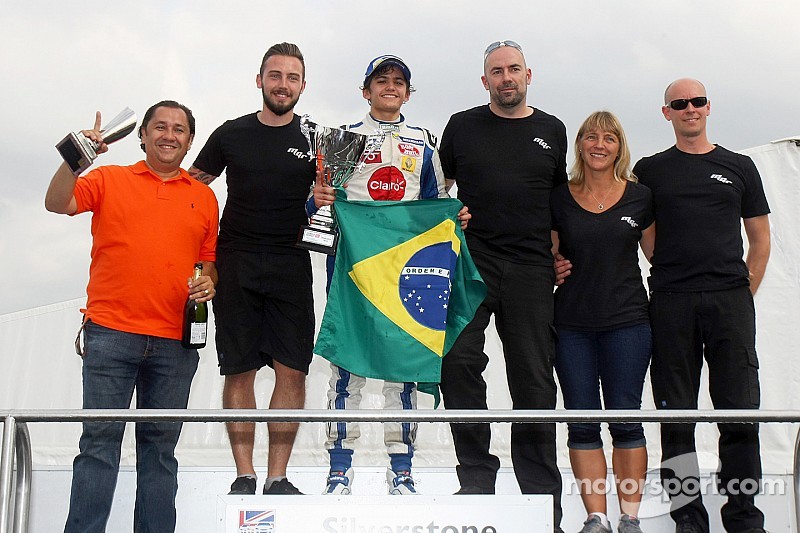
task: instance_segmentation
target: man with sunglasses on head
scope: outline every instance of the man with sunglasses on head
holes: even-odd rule
[[[761,400],[755,346],[755,314],[753,298],[764,274],[770,253],[769,209],[760,176],[751,159],[709,142],[705,128],[711,107],[704,85],[694,79],[679,79],[667,86],[662,114],[673,126],[677,143],[667,150],[638,161],[633,173],[652,190],[655,207],[656,240],[649,281],[653,348],[651,372],[654,400],[658,409],[696,409],[703,359],[707,360],[710,396],[716,409],[758,409]],[[721,511],[723,525],[728,532],[764,532],[764,514],[755,506],[754,495],[761,478],[758,424],[718,424],[720,469],[717,475],[720,492],[729,496]],[[709,519],[699,491],[685,490],[699,480],[694,434],[695,424],[661,424],[662,481],[671,498],[671,514],[679,533],[709,532]],[[749,246],[743,261],[742,219]]]
[[[491,102],[453,115],[443,133],[440,155],[448,185],[458,183],[458,196],[474,215],[465,234],[469,249],[488,290],[487,297],[443,361],[441,388],[446,409],[487,409],[486,384],[482,375],[490,359],[484,351],[485,331],[492,314],[503,348],[513,409],[555,409],[556,391],[554,376],[553,291],[554,277],[549,199],[552,188],[567,181],[566,166],[567,140],[563,122],[526,102],[527,88],[532,78],[519,43],[499,40],[485,49],[483,83]],[[512,424],[511,454],[514,471],[522,493],[553,495],[555,531],[560,531],[561,511],[561,477],[556,464],[556,424]],[[461,488],[456,494],[493,494],[500,460],[489,452],[491,433],[489,424],[451,424],[458,464],[457,472]]]

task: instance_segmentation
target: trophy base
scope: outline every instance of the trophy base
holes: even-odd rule
[[[70,133],[55,146],[72,172],[76,176],[80,175],[83,171],[89,168],[96,156],[94,151],[83,136],[78,133]]]
[[[297,247],[329,255],[335,255],[338,242],[339,234],[334,230],[319,227],[310,225],[301,226],[296,245]]]

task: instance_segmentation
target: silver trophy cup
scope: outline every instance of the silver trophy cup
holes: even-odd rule
[[[385,134],[366,135],[341,129],[322,126],[314,123],[305,116],[301,118],[301,130],[308,140],[310,149],[309,154],[316,161],[317,169],[322,171],[326,184],[341,190],[357,170],[363,167],[367,158],[381,147]],[[330,255],[335,255],[338,238],[337,226],[333,206],[325,206],[320,208],[310,219],[310,223],[301,227],[296,246]]]
[[[79,132],[71,132],[55,146],[76,177],[90,166],[97,156],[97,149],[99,145]],[[104,143],[110,144],[123,138],[134,130],[137,122],[136,113],[127,107],[122,111],[101,131]]]

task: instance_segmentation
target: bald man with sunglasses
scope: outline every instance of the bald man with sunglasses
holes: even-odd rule
[[[655,207],[656,240],[649,281],[653,348],[651,379],[657,409],[697,409],[702,361],[707,361],[710,393],[715,409],[758,409],[760,404],[758,361],[755,348],[755,312],[753,298],[765,272],[770,252],[769,208],[760,176],[751,159],[709,142],[706,129],[711,107],[704,84],[692,79],[679,79],[667,86],[662,114],[673,126],[677,144],[667,150],[639,161],[632,172],[652,190]],[[764,515],[755,505],[754,494],[746,489],[758,488],[761,476],[758,424],[719,424],[720,492],[729,496],[720,513],[726,532],[764,533]],[[661,429],[662,457],[662,480],[665,487],[687,487],[686,479],[700,478],[695,449],[694,424],[662,424]],[[699,493],[671,491],[671,514],[679,533],[708,533],[710,520]],[[749,245],[747,255],[743,259],[742,220]]]

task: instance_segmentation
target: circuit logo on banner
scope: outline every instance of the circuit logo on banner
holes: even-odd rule
[[[499,533],[498,529],[491,525],[480,526],[472,525],[443,525],[433,521],[426,525],[411,525],[406,523],[393,525],[383,524],[362,524],[355,516],[338,518],[334,517],[325,518],[322,523],[324,533]]]
[[[547,531],[553,529],[552,495],[445,495],[439,496],[417,495],[410,499],[384,495],[378,496],[282,496],[278,498],[267,496],[226,496],[219,496],[217,533],[469,533],[514,533],[523,522],[530,531]]]
[[[273,508],[268,510],[241,510],[239,514],[239,525],[237,533],[274,533],[275,511]]]

